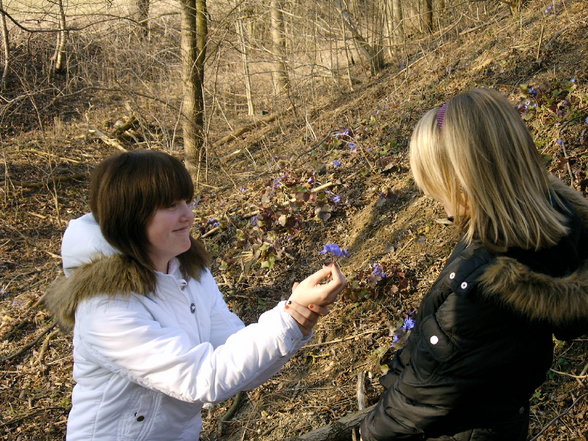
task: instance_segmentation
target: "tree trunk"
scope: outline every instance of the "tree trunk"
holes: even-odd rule
[[[245,76],[245,87],[248,110],[248,115],[254,115],[254,108],[252,94],[251,78],[249,69],[248,48],[244,30],[243,21],[243,17],[238,17],[236,23],[236,29],[241,45],[241,50],[244,74]]]
[[[57,40],[54,54],[52,58],[54,62],[54,66],[53,71],[56,73],[60,73],[65,70],[64,66],[65,46],[67,37],[66,24],[66,18],[62,0],[57,0],[57,4],[59,8],[59,19],[60,29],[57,35]]]
[[[350,30],[359,50],[368,61],[370,65],[370,73],[373,75],[382,70],[383,66],[382,59],[378,51],[373,48],[369,43],[361,34],[355,25],[351,16],[347,10],[343,6],[340,0],[333,0],[333,3],[340,14],[346,27]]]
[[[426,32],[431,33],[433,32],[433,0],[425,0],[424,7],[425,5],[424,18],[425,22],[425,26],[424,27]]]
[[[7,80],[10,67],[10,55],[9,34],[6,21],[6,17],[4,13],[1,13],[0,15],[3,51],[4,64],[3,69],[0,85],[0,89],[5,89],[7,84]],[[0,9],[4,10],[2,0],[0,0]]]
[[[273,53],[275,59],[273,75],[275,89],[279,93],[287,91],[289,87],[289,83],[284,54],[286,45],[285,42],[285,34],[284,23],[280,0],[271,0],[271,30]]]
[[[206,7],[206,0],[181,0],[181,40],[183,96],[182,115],[182,123],[185,159],[185,164],[192,177],[198,182],[200,166],[203,162],[204,153],[204,98],[203,94],[204,64],[206,53],[207,26]]]
[[[139,38],[146,41],[149,37],[149,18],[150,0],[136,0],[136,18],[139,28]]]
[[[393,0],[393,9],[394,31],[397,44],[401,44],[404,40],[403,14],[401,3],[401,0]]]

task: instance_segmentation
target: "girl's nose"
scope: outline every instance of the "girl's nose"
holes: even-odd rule
[[[183,202],[182,209],[182,217],[195,219],[194,218],[195,216],[193,211],[194,205],[190,202]]]

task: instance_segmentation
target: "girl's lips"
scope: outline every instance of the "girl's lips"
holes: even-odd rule
[[[189,231],[191,227],[189,226],[185,226],[187,227],[185,227],[180,228],[172,231],[176,232],[182,232]]]

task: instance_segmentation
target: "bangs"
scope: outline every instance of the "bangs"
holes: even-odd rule
[[[148,205],[155,209],[167,206],[178,200],[193,200],[194,188],[190,175],[182,163],[176,158],[160,152],[149,151],[138,153],[144,161],[138,161],[136,172],[143,175],[144,179],[140,187],[142,195],[141,199]]]

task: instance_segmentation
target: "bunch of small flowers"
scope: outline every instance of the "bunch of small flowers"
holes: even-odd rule
[[[403,347],[409,335],[411,330],[415,327],[416,322],[412,316],[416,313],[414,311],[405,318],[403,324],[395,330],[392,343],[392,347],[396,349]]]
[[[322,250],[319,252],[322,254],[330,254],[336,257],[349,257],[349,253],[346,248],[342,248],[338,245],[334,244],[326,244]]]

